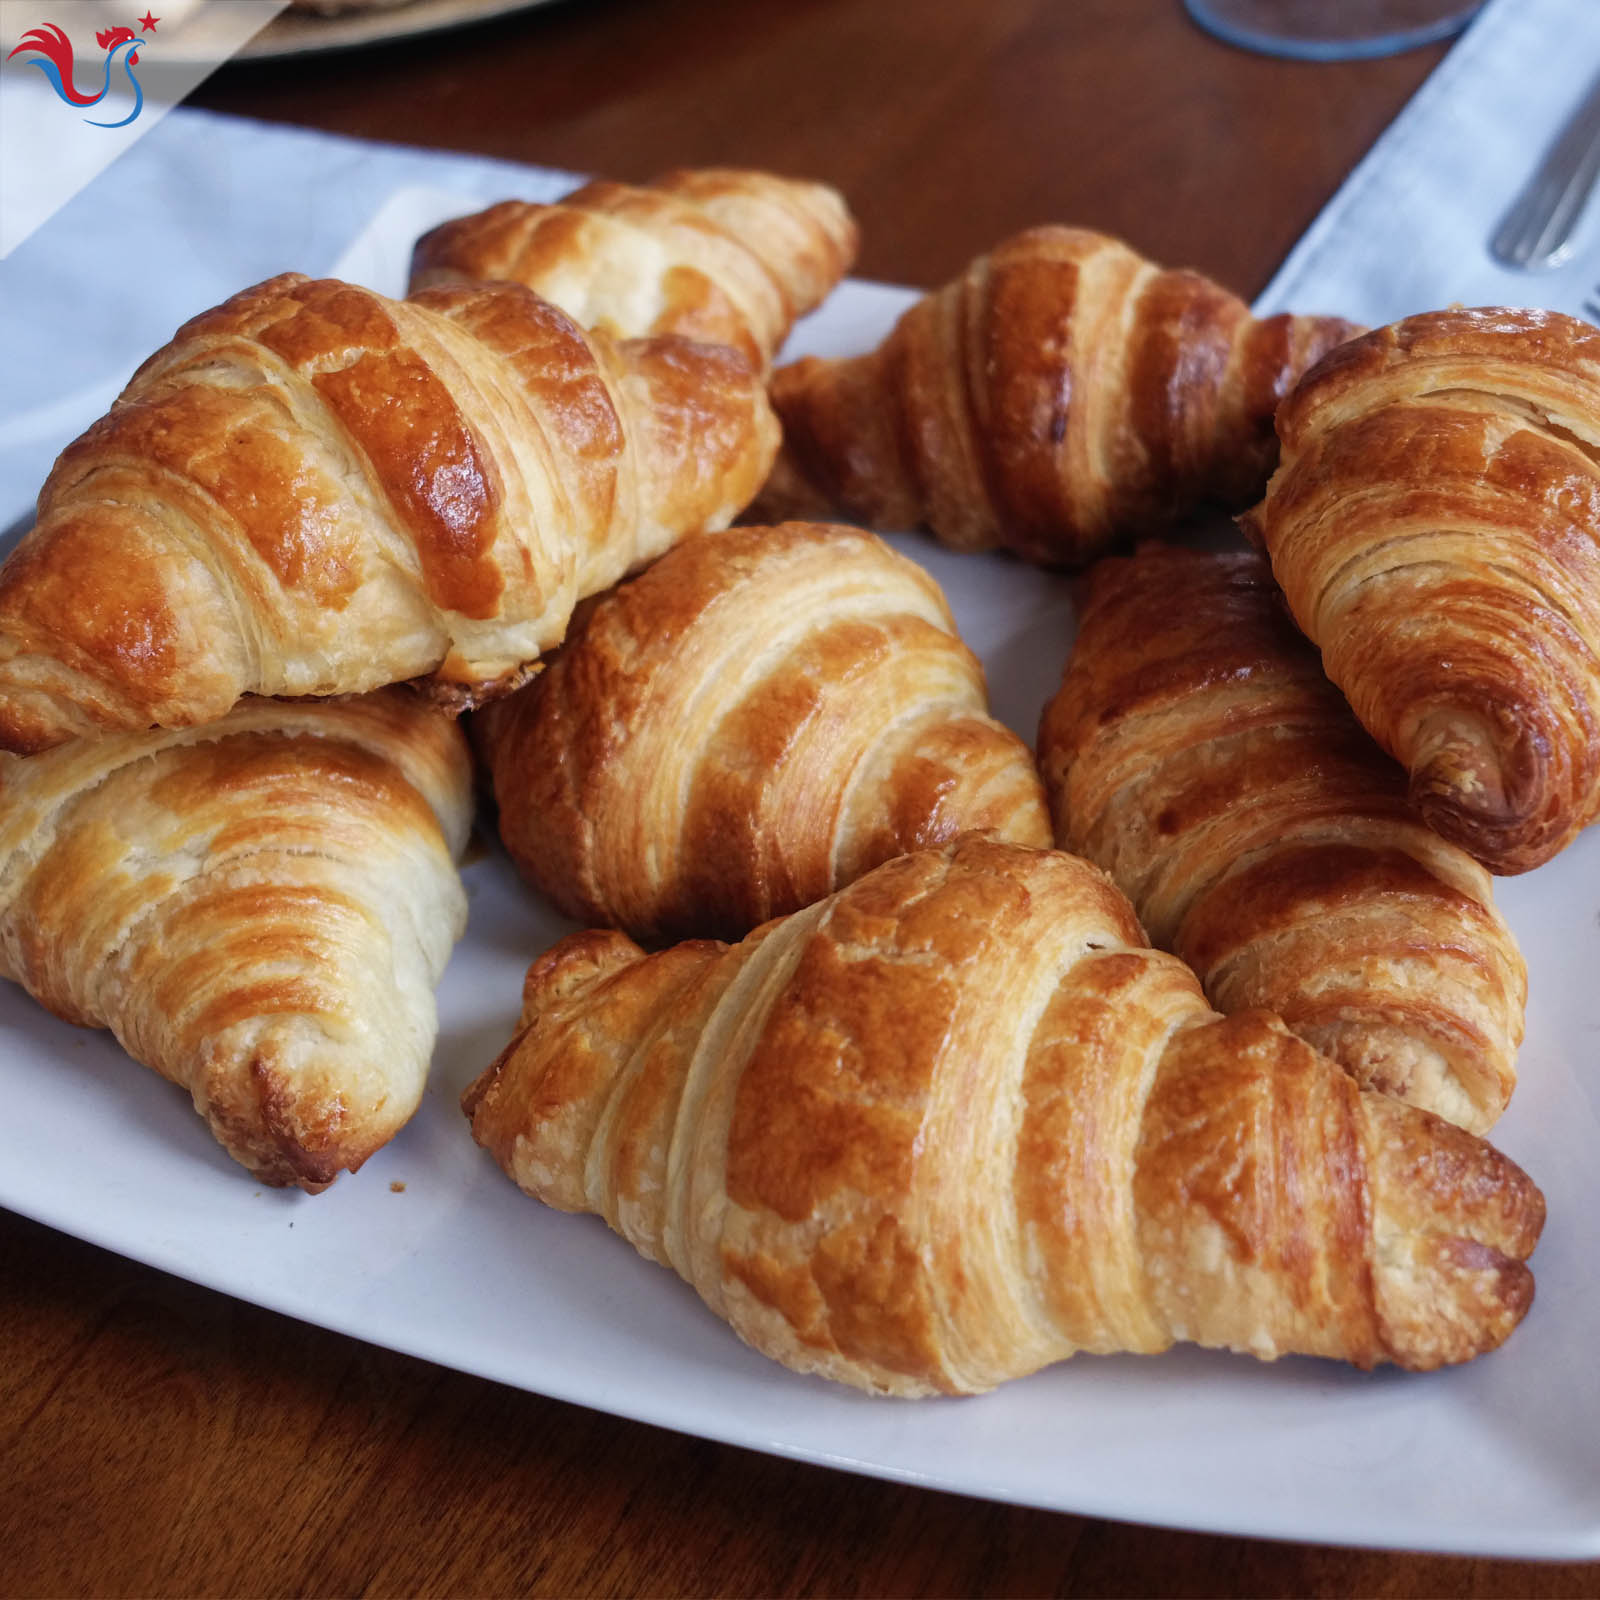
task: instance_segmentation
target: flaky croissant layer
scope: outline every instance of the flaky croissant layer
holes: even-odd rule
[[[646,1255],[674,1268],[749,1344],[792,1367],[893,1395],[978,1391],[1082,1350],[1156,1352],[1180,1338],[1271,1357],[1289,1350],[1422,1368],[1465,1359],[1504,1340],[1532,1299],[1526,1258],[1542,1226],[1543,1198],[1520,1170],[1484,1143],[1428,1114],[1367,1091],[1263,1011],[1217,1018],[1177,959],[1148,949],[1128,903],[1096,868],[1067,855],[972,839],[895,859],[821,903],[761,928],[736,947],[696,941],[647,956],[620,932],[574,934],[531,966],[519,1034],[463,1098],[476,1138],[527,1192],[563,1209],[596,1211]]]
[[[0,972],[68,1022],[109,1028],[132,1056],[188,1090],[220,1143],[261,1181],[316,1191],[365,1160],[407,1122],[423,1093],[436,1027],[433,990],[467,917],[456,865],[471,822],[471,774],[464,738],[450,720],[405,690],[340,701],[291,703],[249,698],[205,730],[162,730],[71,742],[29,759],[0,755]]]
[[[1512,1094],[1526,991],[1525,967],[1481,866],[1428,828],[1407,803],[1404,772],[1368,738],[1286,614],[1265,562],[1255,553],[1215,554],[1147,544],[1134,557],[1097,563],[1081,590],[1079,628],[1061,688],[1040,722],[1039,758],[1051,799],[1057,842],[1103,866],[1127,894],[1154,941],[1193,966],[1211,1002],[1224,1012],[1263,1005],[1370,1086],[1391,1092],[1479,1133],[1492,1124]]]
[[[989,715],[982,668],[960,639],[942,593],[924,569],[860,530],[815,524],[741,528],[681,544],[641,576],[587,607],[566,644],[534,682],[473,717],[473,733],[492,776],[502,838],[521,871],[573,919],[624,928],[639,937],[738,936],[773,916],[801,908],[897,854],[977,829],[1022,843],[1050,843],[1043,793],[1028,746]]]
[[[1246,525],[1264,545],[1295,617],[1367,730],[1408,770],[1412,799],[1431,827],[1497,873],[1522,873],[1550,859],[1600,813],[1600,329],[1554,312],[1488,308],[1427,313],[1374,332],[1340,349],[1306,376],[1278,414],[1283,462]]]
[[[37,524],[0,569],[0,749],[23,753],[107,730],[198,725],[221,716],[242,694],[327,695],[425,677],[446,697],[471,699],[511,680],[561,638],[577,599],[609,586],[689,532],[725,525],[756,491],[776,446],[775,426],[754,371],[734,351],[669,338],[613,344],[517,285],[441,288],[400,303],[351,285],[288,274],[245,291],[186,325],[137,372],[108,415],[62,453],[40,495]]]
[[[908,310],[878,350],[843,361],[806,358],[775,373],[771,395],[784,431],[784,447],[756,508],[762,518],[841,514],[883,530],[925,525],[956,549],[1005,548],[1031,561],[1067,566],[1083,564],[1116,539],[1159,528],[1210,500],[1241,510],[1258,495],[1276,459],[1272,412],[1298,376],[1324,352],[1357,330],[1340,319],[1282,316],[1256,320],[1238,298],[1196,272],[1161,270],[1115,239],[1079,228],[1040,227],[1015,236]]]
[[[580,324],[622,338],[669,334],[733,346],[762,368],[770,364],[796,319],[819,304],[849,268],[857,247],[857,228],[838,192],[824,185],[740,168],[675,169],[643,187],[595,180],[552,205],[508,201],[441,225],[416,242],[412,267],[412,292],[443,283],[502,279],[522,283],[570,313]]]

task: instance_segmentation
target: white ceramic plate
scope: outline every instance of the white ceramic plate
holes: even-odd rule
[[[411,0],[404,5],[326,15],[291,10],[281,13],[236,54],[235,60],[263,60],[387,43],[490,20],[542,4],[550,0]]]
[[[228,60],[269,60],[390,43],[485,22],[552,2],[548,0],[407,0],[404,4],[328,14],[283,9],[242,45],[234,49],[235,34],[225,10],[227,0],[209,0],[200,9],[175,15],[173,31],[162,35],[161,58],[169,63],[205,63],[214,66]]]
[[[595,1219],[558,1215],[521,1196],[471,1142],[456,1099],[509,1036],[526,962],[566,929],[493,853],[466,869],[472,922],[440,989],[441,1028],[432,1085],[414,1122],[364,1169],[316,1199],[260,1189],[219,1150],[180,1092],[130,1062],[107,1037],[62,1026],[10,985],[0,989],[0,1203],[117,1252],[308,1321],[506,1383],[699,1435],[837,1467],[1011,1502],[1220,1532],[1519,1557],[1600,1557],[1600,1383],[1593,1357],[1600,1302],[1593,1275],[1600,1235],[1600,925],[1600,830],[1593,830],[1550,867],[1502,885],[1501,901],[1527,955],[1532,986],[1520,1090],[1494,1138],[1545,1187],[1550,1219],[1536,1259],[1537,1304],[1504,1350],[1464,1367],[1421,1377],[1292,1358],[1273,1365],[1185,1348],[1158,1358],[1079,1358],[978,1400],[880,1401],[785,1371],[748,1350],[672,1275],[644,1261]],[[999,558],[957,557],[909,535],[896,541],[943,582],[965,635],[987,662],[997,712],[1028,737],[1066,657],[1072,627],[1065,582]],[[395,292],[414,231],[463,204],[431,191],[406,191],[387,206],[342,263],[347,274]],[[859,348],[885,331],[907,294],[850,283],[797,333],[793,349],[832,353]]]

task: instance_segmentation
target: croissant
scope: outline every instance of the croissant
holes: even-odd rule
[[[1196,272],[1160,270],[1115,239],[1077,228],[1041,227],[1020,233],[909,309],[878,350],[847,360],[804,359],[775,372],[770,395],[783,427],[784,448],[753,513],[765,519],[842,512],[877,529],[926,525],[945,543],[962,551],[1003,547],[1032,562],[1079,565],[1121,536],[1161,527],[1209,500],[1240,510],[1258,496],[1274,463],[1273,409],[1305,367],[1356,330],[1340,319],[1278,316],[1256,321],[1239,299]]]
[[[439,226],[416,242],[412,266],[412,291],[440,283],[503,278],[524,284],[566,310],[580,323],[622,338],[667,333],[732,345],[762,369],[770,363],[797,318],[823,301],[854,261],[859,235],[841,195],[825,185],[744,169],[675,170],[642,187],[604,181],[591,182],[554,205],[509,201]]]
[[[1130,906],[1096,868],[1068,855],[973,838],[895,859],[825,901],[761,928],[735,947],[699,940],[647,956],[620,932],[573,934],[529,969],[520,1032],[463,1097],[476,1139],[525,1191],[561,1209],[595,1211],[645,1255],[672,1267],[752,1346],[794,1368],[896,1395],[979,1391],[1082,1350],[1156,1352],[1181,1339],[1273,1357],[1287,1350],[1423,1369],[1466,1359],[1503,1341],[1529,1306],[1533,1282],[1524,1261],[1542,1228],[1543,1198],[1521,1171],[1486,1143],[1431,1115],[1367,1090],[1261,1010],[1215,1017],[1186,967],[1145,947]]]
[[[69,1023],[109,1028],[129,1054],[187,1090],[219,1142],[261,1181],[316,1192],[369,1157],[405,1124],[422,1097],[436,1027],[433,988],[466,921],[466,902],[455,867],[471,822],[471,777],[467,746],[455,723],[408,691],[395,689],[343,701],[242,700],[223,720],[198,730],[159,730],[71,742],[29,759],[0,755],[0,972]]]
[[[1133,558],[1098,562],[1083,584],[1077,639],[1061,687],[1041,721],[1039,753],[1060,846],[1094,860],[1127,893],[1151,939],[1193,967],[1211,1003],[1223,1013],[1263,1006],[1369,1086],[1399,1096],[1479,1133],[1493,1123],[1512,1093],[1526,990],[1525,966],[1480,865],[1425,826],[1407,804],[1404,773],[1369,740],[1287,616],[1263,560],[1247,552],[1214,554],[1145,545]]]
[[[1043,793],[1028,746],[988,714],[982,668],[960,640],[942,593],[927,572],[868,533],[836,526],[789,524],[685,541],[642,575],[596,602],[541,677],[473,718],[474,735],[492,778],[502,838],[522,873],[573,919],[622,927],[644,939],[704,933],[737,937],[770,917],[807,905],[894,855],[971,830],[989,829],[1023,844],[1051,842]]]
[[[1367,729],[1408,771],[1412,800],[1431,827],[1499,874],[1524,872],[1551,858],[1600,812],[1600,330],[1558,313],[1491,308],[1427,313],[1371,333],[1323,362],[1290,396],[1279,415],[1283,462],[1246,526],[1266,548],[1295,619],[1322,652],[1325,667]]]
[[[613,583],[690,531],[723,526],[757,489],[777,441],[757,377],[734,351],[669,339],[613,345],[516,285],[438,289],[401,303],[349,285],[285,275],[248,290],[190,322],[137,372],[110,412],[62,454],[41,492],[37,525],[0,569],[0,749],[27,754],[77,734],[214,721],[243,694],[325,695],[426,676],[445,698],[487,694],[560,640],[576,599]]]

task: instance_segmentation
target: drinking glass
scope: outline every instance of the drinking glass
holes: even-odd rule
[[[1183,0],[1192,19],[1205,30],[1231,44],[1262,53],[1316,61],[1330,61],[1380,57],[1446,38],[1464,29],[1485,0]]]

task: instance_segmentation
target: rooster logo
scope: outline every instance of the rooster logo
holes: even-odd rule
[[[23,56],[25,64],[37,66],[61,101],[80,108],[98,105],[110,92],[114,67],[120,65],[134,91],[135,103],[128,115],[114,122],[85,118],[93,126],[111,128],[125,126],[138,116],[143,106],[143,90],[133,71],[143,40],[131,27],[116,27],[96,33],[96,44],[105,52],[99,91],[84,95],[75,84],[74,46],[61,28],[51,22],[31,29],[6,58]],[[153,32],[159,19],[148,14],[139,20],[144,31]]]

